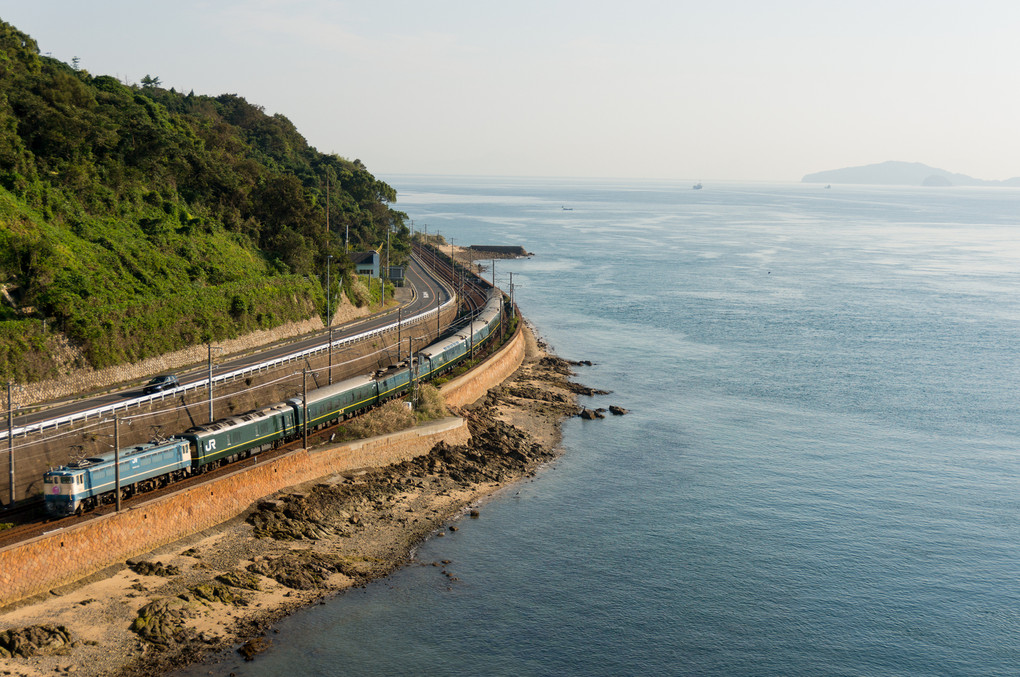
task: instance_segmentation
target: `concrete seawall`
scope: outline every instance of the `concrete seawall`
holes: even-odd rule
[[[525,342],[522,323],[518,322],[517,330],[512,338],[498,351],[474,369],[444,384],[441,389],[446,405],[452,407],[462,407],[472,403],[483,397],[490,388],[503,382],[521,366],[525,353]]]
[[[388,435],[307,450],[301,449],[263,463],[243,462],[228,475],[113,514],[106,515],[0,549],[0,607],[79,580],[115,564],[209,528],[240,515],[256,501],[282,489],[336,473],[362,468],[384,466],[428,453],[439,440],[453,445],[466,443],[471,435],[464,419],[452,417]],[[524,355],[524,337],[519,324],[517,332],[505,346],[473,370],[443,385],[442,392],[450,407],[461,407],[478,399],[492,387],[502,382],[521,365]]]

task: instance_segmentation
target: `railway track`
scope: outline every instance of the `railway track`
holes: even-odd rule
[[[481,308],[486,302],[491,285],[480,278],[461,264],[453,260],[447,253],[443,252],[441,248],[416,242],[412,245],[415,256],[446,284],[456,291],[465,312],[473,312]]]
[[[0,512],[0,524],[11,524],[11,527],[0,530],[0,548],[37,537],[50,532],[89,521],[116,511],[116,506],[112,501],[80,515],[65,517],[52,517],[46,514],[43,500],[27,502]],[[275,458],[303,447],[303,440],[298,438],[255,456],[176,481],[157,489],[121,498],[122,509],[136,507],[164,496],[199,485],[222,476]],[[443,260],[430,248],[416,246],[415,255],[438,277],[452,287],[459,286],[458,295],[463,305],[462,315],[470,316],[484,305],[491,287],[459,264],[452,267],[448,257]],[[339,423],[321,429],[308,431],[309,446],[317,446],[330,440],[335,434]],[[493,349],[491,342],[477,354],[482,357]]]

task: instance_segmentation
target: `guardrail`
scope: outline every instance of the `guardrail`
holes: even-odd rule
[[[327,343],[260,363],[215,376],[212,380],[212,385],[256,373],[269,370],[284,364],[326,352],[332,348],[342,347],[377,336],[409,323],[427,320],[440,313],[451,304],[456,302],[456,298],[450,289],[440,280],[419,260],[418,262],[434,281],[444,287],[450,295],[449,299],[438,307],[381,327],[363,332]],[[5,430],[0,431],[0,440],[6,440],[10,434],[15,437],[104,416],[123,410],[178,396],[194,390],[209,388],[209,378],[151,395],[147,395],[49,420],[38,422],[15,428],[11,431]]]

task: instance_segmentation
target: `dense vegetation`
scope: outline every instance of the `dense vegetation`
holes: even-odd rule
[[[158,79],[147,75],[140,86],[127,86],[110,76],[94,76],[74,66],[40,55],[34,40],[0,21],[0,288],[0,378],[24,381],[56,375],[50,347],[61,332],[94,368],[133,361],[196,343],[229,337],[324,312],[326,256],[333,255],[332,282],[352,280],[350,263],[344,255],[343,235],[349,231],[352,251],[380,247],[390,230],[395,264],[409,252],[405,215],[390,208],[396,192],[368,172],[361,162],[316,152],[283,115],[270,115],[237,95],[202,96],[161,89]]]

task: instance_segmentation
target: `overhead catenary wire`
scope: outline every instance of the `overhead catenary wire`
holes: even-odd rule
[[[35,453],[26,453],[30,447],[49,444],[60,440],[78,437],[87,439],[90,434],[94,443],[97,430],[109,424],[110,418],[87,422],[88,418],[80,418],[77,422],[85,424],[73,429],[58,431],[55,426],[48,434],[45,428],[35,428],[41,435],[29,437],[30,427],[15,431],[15,436],[21,436],[22,440],[17,445],[18,457],[25,460],[35,461],[43,457],[47,458],[52,454],[52,450],[41,449]],[[177,403],[177,395],[202,388],[206,382],[199,382],[172,394],[171,405],[142,413],[117,415],[116,411],[132,406],[140,406],[140,402],[119,403],[109,408],[115,422],[122,420],[128,423],[142,419],[148,419],[157,414],[173,413],[195,406],[199,402]],[[400,363],[400,351],[398,343],[396,347],[396,360],[393,356],[394,346],[387,346],[356,356],[330,367],[306,368],[305,373],[320,374],[333,366],[347,365],[385,354],[391,363]],[[232,398],[245,394],[250,394],[292,380],[295,375],[289,374],[255,385],[208,399],[210,403]],[[439,317],[444,307],[457,298],[455,294],[442,303],[437,293],[437,303],[434,309],[418,315],[408,323],[408,327],[428,323],[433,312]],[[449,324],[446,329],[455,332],[471,323],[480,311],[475,310]],[[321,345],[318,349],[294,354],[287,361],[303,358],[307,364],[308,355],[322,352]],[[395,327],[391,326],[358,336],[355,340],[364,340],[373,335],[384,334]],[[242,372],[234,372],[221,376],[219,380],[234,379]],[[334,343],[347,344],[352,343],[352,337],[338,341],[330,341],[330,346]],[[271,364],[267,363],[252,371],[262,371]],[[443,333],[437,329],[436,340]],[[96,411],[93,415],[103,415],[102,411]],[[66,423],[75,423],[73,418]],[[209,384],[213,380],[210,373]],[[161,402],[164,395],[159,398]]]

